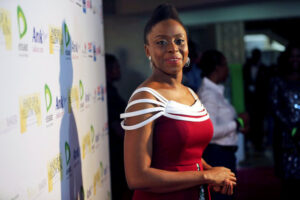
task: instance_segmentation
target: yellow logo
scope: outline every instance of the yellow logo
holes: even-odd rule
[[[0,8],[0,33],[2,32],[4,36],[6,49],[9,50],[13,49],[12,48],[12,42],[11,21],[11,17],[9,11],[8,11],[4,9]]]
[[[73,87],[72,87],[69,92],[69,112],[71,112],[72,108],[72,104],[75,100],[76,104],[76,107],[78,110],[79,106],[79,90],[77,86]]]
[[[57,28],[57,27],[50,26],[49,29],[49,50],[50,54],[53,54],[54,52],[54,50],[59,50],[60,47],[63,43],[62,32],[61,28]]]
[[[40,126],[42,122],[41,109],[41,103],[40,94],[38,93],[34,93],[36,94],[33,94],[25,96],[19,98],[20,114],[20,119],[21,133],[24,133],[27,129],[27,122],[30,117],[35,114],[36,118],[36,122],[38,126]]]
[[[53,189],[53,185],[54,181],[53,180],[59,172],[60,176],[60,180],[62,180],[62,163],[61,154],[58,154],[57,156],[53,158],[50,162],[49,161],[47,165],[48,177],[48,190],[50,193]]]
[[[92,148],[91,145],[92,147],[91,136],[91,131],[90,131],[84,135],[83,139],[82,150],[82,155],[84,160],[86,153],[86,148],[88,148],[88,152],[90,153]]]
[[[98,184],[100,188],[102,185],[101,178],[102,180],[104,175],[104,171],[103,166],[101,161],[100,164],[95,174],[94,173],[93,190],[95,196],[96,194],[96,188]]]

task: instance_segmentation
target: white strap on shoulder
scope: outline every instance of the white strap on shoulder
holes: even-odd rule
[[[134,96],[136,93],[143,92],[143,91],[151,93],[151,94],[157,98],[157,99],[166,104],[168,101],[168,100],[156,91],[154,89],[147,87],[141,87],[134,91],[130,98]]]
[[[155,107],[153,108],[148,108],[136,111],[125,113],[124,113],[119,116],[123,119],[129,117],[133,117],[141,115],[150,113],[155,112],[162,111],[165,109],[162,107]]]
[[[191,88],[187,87],[194,98],[196,100],[198,100],[198,96]]]
[[[125,111],[130,107],[133,105],[143,103],[147,103],[159,105],[163,107],[165,107],[166,104],[163,103],[152,99],[138,99],[136,100],[135,100],[129,103],[126,108]]]
[[[125,130],[134,130],[140,128],[144,126],[152,121],[153,121],[158,118],[164,114],[163,112],[158,112],[160,113],[157,113],[146,120],[134,125],[128,126],[124,125],[124,119],[121,123],[122,128]]]
[[[124,113],[119,116],[123,119],[130,117],[133,117],[145,114],[157,112],[157,113],[152,116],[144,121],[141,122],[137,124],[129,126],[124,125],[124,119],[121,123],[122,128],[126,130],[132,130],[137,129],[147,124],[163,115],[165,111],[166,106],[168,102],[168,100],[164,98],[164,97],[154,90],[148,87],[143,87],[134,91],[130,98],[130,99],[136,94],[140,92],[148,92],[150,93],[159,100],[159,101],[152,99],[139,99],[131,101],[127,106],[125,110],[125,112],[130,107],[137,104],[146,103],[154,104],[159,105],[159,106],[152,108],[148,108],[136,111]]]
[[[175,101],[170,101],[165,98],[160,94],[153,89],[148,87],[143,87],[134,91],[130,98],[130,99],[136,94],[140,92],[148,92],[158,99],[157,100],[151,99],[139,99],[131,101],[127,106],[124,113],[119,116],[123,119],[130,117],[133,117],[145,114],[151,113],[155,113],[154,115],[143,121],[137,124],[128,126],[124,124],[124,119],[121,123],[122,128],[126,130],[132,130],[140,128],[153,121],[163,115],[167,117],[172,119],[179,120],[195,122],[200,122],[209,119],[209,115],[206,110],[200,102],[197,96],[192,89],[188,88],[193,96],[195,98],[196,102],[194,106],[183,106],[183,104],[177,103],[171,103]],[[147,108],[131,112],[126,112],[128,108],[132,106],[138,104],[142,103],[146,103],[158,105],[157,107]]]

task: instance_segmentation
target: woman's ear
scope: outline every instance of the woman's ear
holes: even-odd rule
[[[144,49],[147,57],[151,56],[150,55],[150,53],[149,46],[146,44],[144,44]]]

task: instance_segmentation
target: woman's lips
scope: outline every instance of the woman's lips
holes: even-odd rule
[[[166,62],[170,64],[178,64],[181,60],[181,58],[173,57],[175,58],[170,58],[166,59]]]

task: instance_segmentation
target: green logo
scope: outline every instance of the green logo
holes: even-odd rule
[[[19,33],[20,39],[26,34],[27,30],[27,25],[25,16],[23,11],[19,5],[17,8],[17,15],[18,23]],[[21,30],[21,26],[20,19],[22,20],[23,26],[23,30]]]
[[[100,167],[99,165],[100,168],[100,172],[102,178],[104,175],[104,170],[102,161],[100,161]]]
[[[80,96],[80,100],[82,100],[84,95],[84,90],[83,85],[81,79],[79,82]]]
[[[94,143],[95,135],[95,133],[93,125],[91,125],[91,137],[92,143]]]
[[[65,153],[67,165],[68,165],[71,157],[71,153],[69,144],[66,142],[65,143]]]
[[[47,84],[45,84],[45,97],[46,105],[47,113],[51,107],[52,103],[52,97],[51,92]]]
[[[65,39],[66,47],[69,45],[70,41],[70,37],[68,28],[66,23],[64,23],[64,33]]]

